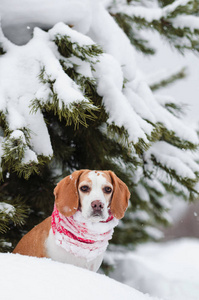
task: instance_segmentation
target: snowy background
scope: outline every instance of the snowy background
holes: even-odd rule
[[[199,300],[199,261],[198,257],[199,249],[199,239],[181,239],[157,244],[149,244],[138,247],[135,252],[107,252],[105,260],[116,267],[110,275],[115,281],[102,274],[95,274],[85,270],[44,259],[31,258],[8,254],[0,254],[0,295],[3,300],[17,299],[21,300],[26,299],[93,299],[125,299],[148,300],[152,299],[177,300]],[[188,77],[162,90],[162,94],[172,95],[177,101],[188,104],[188,109],[184,121],[190,123],[194,127],[198,125],[199,100],[198,102],[199,88],[198,82],[199,74],[199,58],[189,53],[185,57],[179,56],[154,34],[151,38],[157,46],[158,50],[156,56],[149,58],[136,54],[137,64],[143,74],[147,74],[146,79],[149,83],[156,72],[158,77],[160,73],[170,74],[183,66],[187,67]],[[74,5],[81,5],[80,1],[66,1],[60,0],[56,1],[58,10],[45,1],[31,1],[28,4],[31,14],[27,14],[27,1],[21,0],[21,8],[19,12],[14,5],[15,0],[1,0],[0,7],[3,28],[5,35],[18,44],[27,42],[31,36],[33,27],[40,24],[48,5],[48,15],[45,15],[45,23],[47,27],[59,21],[64,21],[70,23],[70,17],[63,19],[62,12],[67,9],[73,11]],[[87,23],[84,18],[90,14],[82,3],[81,14],[75,16],[76,21],[82,32],[86,31]],[[174,220],[183,220],[181,216],[187,210],[187,206],[179,207],[177,204],[172,213]],[[199,226],[198,211],[194,211],[192,216],[195,221],[195,227]],[[40,10],[34,10],[39,4]]]
[[[112,263],[115,267],[114,271],[110,274],[111,277],[132,287],[143,292],[162,299],[169,300],[199,300],[199,261],[198,259],[199,243],[198,239],[181,239],[157,244],[151,243],[145,245],[139,246],[135,252],[129,252],[124,254],[120,253],[107,253],[105,259],[107,262]]]

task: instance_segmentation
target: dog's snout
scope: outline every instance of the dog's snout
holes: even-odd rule
[[[104,207],[104,204],[99,200],[94,200],[96,201],[92,201],[91,206],[94,212],[97,211],[102,211]]]

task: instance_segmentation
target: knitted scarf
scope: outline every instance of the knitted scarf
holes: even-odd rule
[[[77,211],[73,216],[67,217],[63,216],[57,209],[54,205],[54,210],[51,217],[51,225],[54,236],[55,236],[56,244],[64,248],[68,252],[73,254],[78,257],[82,257],[89,261],[94,259],[105,251],[108,245],[108,241],[112,238],[113,228],[118,225],[118,220],[111,215],[109,217],[106,221],[96,222],[92,222],[88,220],[83,217],[80,211]]]

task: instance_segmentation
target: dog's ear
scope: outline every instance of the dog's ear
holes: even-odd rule
[[[76,213],[77,210],[79,205],[78,184],[79,179],[80,175],[86,170],[80,170],[74,172],[70,175],[61,180],[54,189],[55,201],[56,206],[60,213],[67,217],[71,216]]]
[[[116,176],[114,172],[110,171],[108,171],[109,175],[111,176],[113,187],[113,193],[110,208],[112,214],[115,218],[119,219],[123,218],[126,210],[128,206],[128,202],[130,197],[130,193],[128,188],[126,184]]]

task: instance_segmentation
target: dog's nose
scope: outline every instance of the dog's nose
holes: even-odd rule
[[[101,212],[103,210],[104,206],[104,205],[100,200],[96,200],[91,203],[91,207],[92,207],[94,212]]]

